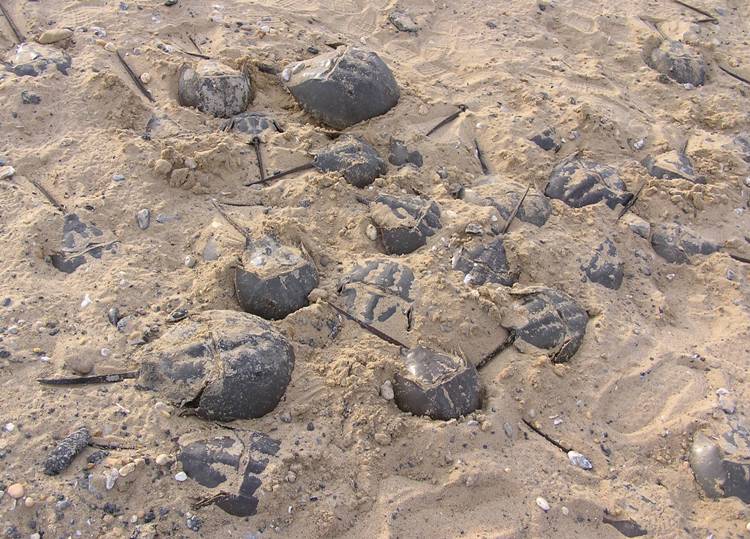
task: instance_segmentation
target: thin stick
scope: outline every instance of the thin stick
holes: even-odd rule
[[[511,332],[506,340],[488,354],[482,357],[476,365],[476,369],[479,370],[485,366],[493,359],[499,354],[512,345],[515,340],[516,336],[514,332]]]
[[[442,127],[460,116],[461,113],[467,110],[466,106],[462,104],[459,104],[458,107],[459,110],[450,115],[441,121],[432,128],[425,136],[429,136]]]
[[[45,385],[63,386],[68,385],[85,385],[107,383],[114,383],[121,382],[127,379],[136,379],[141,371],[127,371],[129,372],[114,373],[92,376],[79,377],[61,378],[37,379],[38,383]]]
[[[727,252],[728,256],[733,259],[739,262],[743,263],[750,264],[750,258],[749,258],[742,256]]]
[[[478,159],[480,163],[483,174],[489,174],[489,169],[485,161],[483,153],[480,147],[477,139],[474,139],[475,150],[475,154]]]
[[[516,216],[530,189],[530,186],[527,186],[527,188],[523,195],[509,217],[501,233],[504,234],[507,232],[512,222]]]
[[[217,502],[232,495],[229,492],[221,491],[219,493],[205,497],[197,499],[192,505],[192,509],[196,510],[212,505]]]
[[[105,439],[92,438],[88,445],[100,449],[127,450],[132,450],[136,449],[136,446],[122,443],[120,442],[103,440]]]
[[[267,204],[256,202],[252,202],[254,203],[249,202],[245,203],[241,202],[223,201],[216,201],[220,204],[225,206],[240,207],[251,207],[264,206]]]
[[[248,231],[231,218],[218,204],[215,199],[211,199],[212,204],[220,215],[234,228],[241,234],[243,235],[248,242],[252,243],[252,238]]]
[[[732,77],[742,82],[750,85],[750,80],[739,75],[727,69],[721,65],[717,64],[720,70]]]
[[[257,161],[257,165],[259,170],[260,181],[265,181],[265,173],[262,159],[261,148],[260,149],[261,141],[258,136],[254,136],[251,143],[254,147]]]
[[[13,20],[9,13],[6,9],[2,3],[0,3],[0,10],[6,19],[8,23],[16,37],[19,43],[22,43],[26,41],[25,37],[20,31]]]
[[[283,171],[267,177],[261,180],[253,182],[249,182],[244,184],[245,186],[249,186],[261,184],[265,184],[292,174],[298,172],[314,168],[315,164],[311,160],[311,162]]]
[[[408,350],[410,348],[396,339],[375,328],[366,322],[363,321],[334,304],[330,302],[322,300],[328,305],[345,317],[354,322],[367,331],[387,342],[394,345]]]
[[[67,258],[74,258],[88,253],[96,249],[102,248],[103,249],[108,247],[120,241],[116,239],[109,242],[91,244],[81,251],[75,253],[65,252]]]
[[[53,206],[58,210],[63,213],[65,213],[65,209],[63,205],[56,200],[52,194],[48,191],[39,183],[35,180],[31,179],[30,181]]]
[[[155,102],[155,100],[142,82],[129,66],[122,56],[119,51],[116,51],[116,55],[120,62],[123,66],[130,77],[144,96],[152,102]]]
[[[183,53],[192,57],[195,57],[203,59],[210,59],[211,57],[201,53],[196,53],[188,51],[186,51],[183,49],[177,48],[178,51]]]
[[[529,428],[549,442],[556,447],[562,451],[567,454],[571,449],[566,447],[559,442],[548,435],[542,431],[528,420],[522,419],[523,423],[527,425]]]
[[[710,13],[701,9],[691,5],[681,0],[672,0],[676,3],[680,5],[712,19],[718,23],[718,19]]]
[[[191,35],[188,35],[188,38],[193,45],[197,51],[198,53],[203,54],[201,49],[195,41]]]
[[[636,202],[647,182],[644,182],[639,188],[633,196],[623,207],[620,211],[615,221],[619,221],[622,217]]]

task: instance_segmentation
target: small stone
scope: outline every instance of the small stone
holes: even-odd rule
[[[286,480],[289,483],[295,483],[297,478],[297,476],[294,471],[291,471],[291,470],[287,473]]]
[[[545,512],[549,511],[550,510],[550,506],[548,502],[542,497],[538,497],[537,496],[536,501],[537,506]]]
[[[114,486],[119,475],[118,470],[114,468],[110,468],[105,470],[104,474],[105,480],[105,486],[106,490],[111,490]]]
[[[29,104],[41,104],[41,98],[37,95],[29,92],[24,89],[21,93],[22,104],[28,105]]]
[[[379,445],[384,446],[390,445],[391,441],[391,437],[389,434],[382,432],[377,432],[374,436],[375,441],[376,441]]]
[[[405,12],[401,10],[394,10],[388,15],[388,19],[399,31],[413,33],[417,32],[419,28],[415,21]]]
[[[735,413],[736,409],[736,402],[734,398],[728,393],[719,393],[718,400],[719,406],[725,413],[730,415]]]
[[[593,467],[592,463],[583,455],[581,453],[574,451],[568,451],[567,455],[571,463],[585,470],[591,470]]]
[[[645,239],[649,239],[651,231],[651,226],[649,222],[634,214],[629,212],[624,215],[622,219],[625,222],[632,232]]]
[[[381,397],[388,401],[393,400],[394,398],[394,392],[391,380],[387,380],[381,385],[380,393]]]
[[[503,426],[504,431],[507,437],[512,440],[513,438],[513,428],[511,424],[507,422],[505,422]]]
[[[188,476],[187,475],[184,471],[179,471],[174,477],[175,480],[179,482],[183,482],[187,480]]]
[[[365,233],[368,239],[372,241],[376,241],[378,237],[377,228],[371,223],[367,225]]]
[[[184,265],[189,268],[193,268],[196,266],[197,260],[194,256],[190,255],[187,255],[184,260]]]
[[[115,174],[112,176],[112,180],[116,182],[121,182],[125,180],[125,176],[121,174]]]
[[[191,530],[197,532],[201,529],[202,525],[202,521],[198,516],[188,514],[186,520],[186,526]]]
[[[68,39],[73,35],[73,31],[67,28],[60,28],[58,29],[52,29],[44,31],[39,37],[37,41],[42,44],[50,44],[58,42],[63,40]]]
[[[89,294],[85,294],[84,298],[80,304],[80,308],[83,309],[90,305],[92,302],[91,298],[90,298]]]
[[[479,223],[469,223],[465,228],[465,233],[471,235],[481,235],[485,232],[484,231],[482,227]]]
[[[123,466],[118,470],[118,474],[122,477],[125,477],[132,473],[136,468],[136,463],[135,465],[134,461]]]
[[[178,0],[165,0],[164,5],[168,7],[176,5],[178,2]]]
[[[35,503],[35,502],[34,498],[30,497],[26,497],[24,501],[24,506],[28,508],[30,508],[34,507]]]
[[[155,459],[155,463],[160,466],[164,466],[168,465],[171,461],[170,457],[166,454],[163,454],[163,453],[158,455]]]
[[[563,506],[561,509],[562,514],[566,516],[570,515],[569,514],[569,509],[567,507]]]
[[[10,166],[1,166],[0,169],[0,180],[4,180],[10,178],[15,174],[15,170],[14,167]]]
[[[152,77],[151,77],[150,73],[146,72],[145,72],[141,74],[140,79],[144,84],[148,84],[150,82]]]
[[[157,159],[154,165],[154,170],[159,174],[163,176],[169,175],[172,170],[172,164],[168,160],[162,159]]]
[[[149,227],[150,223],[150,209],[145,208],[138,211],[136,215],[137,224],[141,230],[145,230]]]
[[[104,49],[109,52],[111,52],[113,53],[117,51],[117,47],[112,42],[108,42],[104,45]]]
[[[291,423],[292,421],[292,416],[290,412],[288,411],[284,411],[280,416],[280,420],[284,423]]]
[[[11,497],[15,499],[21,499],[25,494],[25,489],[22,483],[14,483],[8,487],[6,493]]]

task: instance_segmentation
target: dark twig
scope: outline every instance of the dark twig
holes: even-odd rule
[[[262,183],[265,179],[265,174],[262,157],[261,150],[261,141],[258,136],[254,136],[251,142],[254,147],[256,156],[260,179]]]
[[[192,509],[196,510],[212,505],[217,502],[232,495],[228,492],[224,491],[220,491],[219,493],[201,498],[197,499],[192,505]]]
[[[646,184],[645,181],[639,188],[633,196],[623,207],[620,211],[615,221],[619,221],[625,213],[627,213],[632,206],[634,206]]]
[[[505,224],[501,233],[504,234],[507,232],[512,222],[516,216],[530,189],[528,185],[526,190],[513,210]]]
[[[178,51],[183,53],[192,57],[195,57],[203,59],[211,59],[211,57],[207,55],[200,53],[196,53],[184,50],[185,49],[177,48]]]
[[[139,78],[133,71],[127,63],[122,56],[118,50],[116,52],[117,57],[124,68],[130,77],[144,96],[152,102],[156,101]]]
[[[30,181],[35,188],[40,191],[43,196],[58,210],[63,213],[65,213],[65,209],[63,205],[56,200],[52,194],[48,191],[37,181],[32,179]]]
[[[272,119],[271,121],[278,133],[284,133],[284,130],[278,123],[275,119]]]
[[[485,161],[483,153],[480,147],[477,139],[474,139],[475,150],[475,154],[478,159],[480,163],[483,174],[489,174],[489,169]]]
[[[256,66],[260,72],[268,74],[274,75],[278,74],[280,70],[276,67],[272,65],[268,64],[261,63],[257,63]]]
[[[365,322],[359,319],[345,310],[330,302],[323,301],[328,305],[345,317],[354,322],[367,331],[381,339],[391,344],[408,350],[410,348],[396,339],[377,329]]]
[[[212,204],[217,211],[225,220],[229,224],[234,228],[241,234],[243,235],[248,243],[252,243],[252,237],[248,231],[243,227],[241,226],[224,211],[218,204],[215,199],[211,199]]]
[[[739,262],[743,263],[750,264],[750,258],[749,258],[739,255],[727,252],[726,254],[731,258]]]
[[[274,174],[263,179],[258,181],[250,182],[244,184],[245,186],[249,186],[269,183],[270,182],[292,174],[298,172],[314,168],[315,164],[311,160],[311,162]]]
[[[562,445],[562,443],[556,440],[545,433],[531,422],[525,419],[522,419],[523,423],[528,427],[553,445],[567,454],[571,449]]]
[[[87,444],[98,449],[113,450],[136,450],[136,445],[125,444],[117,441],[108,441],[103,439],[94,438]]]
[[[38,383],[45,385],[63,386],[68,385],[85,385],[107,383],[114,383],[121,382],[127,379],[134,379],[138,377],[140,371],[127,371],[129,372],[113,373],[93,376],[43,379],[37,379]]]
[[[479,370],[485,366],[493,359],[499,354],[512,345],[515,340],[516,336],[514,332],[511,332],[506,340],[495,348],[494,350],[487,354],[478,361],[476,365],[476,369]]]
[[[188,38],[195,48],[198,53],[203,54],[201,49],[198,45],[194,39],[191,35],[188,35]]]
[[[460,114],[466,111],[467,107],[462,104],[458,104],[458,110],[441,121],[432,128],[425,136],[429,136],[442,127],[447,124],[451,122],[460,116]]]
[[[241,207],[250,207],[265,206],[266,204],[259,202],[243,202],[221,201],[216,202],[224,206]]]
[[[727,74],[728,75],[742,82],[750,85],[750,80],[735,73],[727,69],[721,65],[717,64],[720,70]]]
[[[22,34],[10,15],[2,3],[0,3],[0,10],[6,19],[8,23],[16,37],[19,43],[22,43],[26,41],[26,37]]]
[[[676,3],[682,6],[707,17],[718,23],[718,19],[710,13],[701,9],[691,5],[681,0],[672,0]]]

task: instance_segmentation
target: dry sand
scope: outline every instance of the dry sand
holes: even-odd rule
[[[362,192],[335,175],[308,171],[261,189],[241,186],[258,175],[253,150],[243,135],[219,131],[222,121],[177,104],[177,69],[192,57],[160,48],[160,43],[192,51],[191,35],[205,53],[236,67],[245,62],[283,67],[335,42],[359,44],[377,52],[390,66],[401,88],[401,102],[387,114],[351,127],[386,156],[391,135],[424,155],[424,167],[392,167],[371,191],[421,193],[441,205],[443,227],[424,247],[404,257],[422,283],[413,339],[474,357],[506,336],[499,322],[510,313],[511,296],[501,285],[467,286],[449,260],[473,221],[487,226],[492,212],[450,197],[449,182],[471,187],[482,174],[472,143],[477,138],[493,175],[541,190],[558,160],[575,152],[616,167],[632,192],[646,184],[632,213],[651,223],[681,222],[738,254],[749,255],[748,165],[733,137],[750,129],[749,86],[722,73],[717,63],[748,76],[750,5],[739,0],[703,0],[720,22],[692,24],[703,16],[669,1],[576,0],[494,2],[411,0],[399,3],[420,25],[417,33],[398,32],[386,19],[397,3],[350,0],[188,2],[52,0],[3,3],[31,42],[45,30],[70,27],[73,38],[53,45],[73,58],[67,77],[51,66],[36,78],[0,70],[0,157],[17,172],[0,183],[0,385],[0,423],[9,425],[0,434],[0,485],[22,484],[29,501],[0,498],[0,524],[8,537],[265,537],[623,537],[602,518],[633,519],[654,537],[744,537],[750,511],[737,497],[712,501],[700,492],[686,459],[694,432],[716,435],[744,425],[748,392],[748,267],[719,252],[684,265],[669,264],[602,203],[576,210],[554,200],[551,219],[541,228],[515,220],[505,241],[522,286],[551,285],[572,295],[591,315],[583,345],[567,365],[554,365],[543,355],[508,348],[479,372],[485,391],[482,409],[458,421],[440,422],[405,414],[379,393],[398,367],[398,350],[346,321],[333,339],[326,325],[336,314],[318,302],[275,324],[295,345],[296,366],[285,398],[271,415],[224,426],[185,416],[130,381],[112,385],[49,389],[34,382],[41,376],[71,376],[76,358],[93,360],[95,374],[138,369],[143,330],[167,331],[166,316],[173,310],[237,309],[230,270],[242,254],[243,238],[212,209],[210,197],[262,205],[226,209],[254,234],[273,230],[287,244],[304,244],[321,269],[321,292],[332,297],[346,270],[381,251],[366,233],[371,217],[355,197]],[[194,500],[212,493],[191,480],[177,482],[179,441],[248,434],[244,430],[264,432],[281,443],[261,477],[258,514],[243,520],[212,506],[192,510]],[[297,105],[273,75],[253,69],[256,98],[249,110],[271,113],[287,131],[265,136],[263,151],[269,173],[302,163],[331,140]],[[667,36],[697,45],[709,63],[706,85],[693,90],[666,80],[643,63],[641,47],[655,33],[639,17],[653,17]],[[71,212],[103,231],[97,240],[119,242],[69,275],[56,271],[47,258],[59,249],[64,219],[30,181],[38,181]],[[44,476],[42,463],[57,440],[84,424],[98,440],[118,443],[104,462],[87,466],[90,447],[61,476]],[[617,291],[583,280],[580,267],[605,238],[612,238],[625,265],[624,285]],[[651,178],[639,163],[645,156],[685,145],[704,184]],[[593,470],[585,472],[521,421],[532,416],[544,431],[592,459]],[[144,99],[116,59],[115,46],[138,74],[148,71],[155,104]],[[528,139],[551,126],[564,141],[559,153],[544,151]],[[168,180],[153,169],[160,156],[196,169]],[[6,62],[15,56],[13,33],[0,19],[0,48]],[[428,138],[424,134],[461,102],[469,111]],[[108,323],[106,313],[113,306],[132,318],[123,333]],[[738,407],[731,415],[718,408],[717,389],[727,388]],[[134,462],[134,469],[107,491],[104,474]],[[150,208],[151,225],[141,231],[134,215]],[[37,104],[21,102],[23,91],[41,98]],[[219,259],[203,260],[207,242]],[[550,503],[547,513],[536,505],[538,496]],[[154,461],[162,453],[171,458],[163,467]],[[152,117],[149,141],[141,137]]]

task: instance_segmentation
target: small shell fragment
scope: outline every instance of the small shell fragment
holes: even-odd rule
[[[567,453],[569,459],[571,463],[585,470],[591,470],[593,467],[592,463],[583,455],[580,453],[572,450]]]
[[[536,503],[539,508],[546,512],[550,510],[550,506],[548,502],[544,498],[540,497],[536,497]]]

